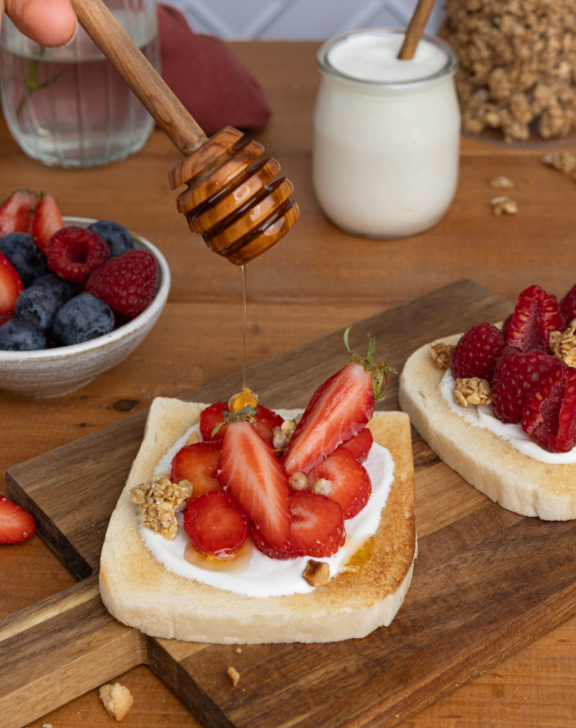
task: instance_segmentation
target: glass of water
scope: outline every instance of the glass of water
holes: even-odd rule
[[[0,36],[0,92],[3,112],[12,135],[27,155],[50,166],[77,167],[100,165],[122,159],[142,148],[154,125],[153,120],[112,66],[108,62],[80,26],[73,42],[58,48],[44,48],[21,34],[5,16]],[[122,26],[156,69],[160,67],[158,27],[154,0],[107,0],[106,4]]]

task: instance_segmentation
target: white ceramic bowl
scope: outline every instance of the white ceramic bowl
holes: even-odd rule
[[[136,247],[147,250],[153,254],[158,264],[158,288],[156,296],[147,309],[131,321],[108,334],[80,344],[37,351],[0,351],[0,389],[19,395],[38,397],[53,397],[72,392],[90,383],[96,376],[120,363],[142,342],[156,322],[166,303],[170,286],[170,272],[167,262],[159,250],[147,240],[131,232]],[[96,220],[74,217],[65,217],[66,226],[74,225],[86,227]]]

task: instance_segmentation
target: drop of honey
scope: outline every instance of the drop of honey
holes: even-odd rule
[[[349,570],[360,574],[373,557],[375,549],[375,540],[374,536],[370,536],[363,544],[352,556],[344,568]]]
[[[244,544],[239,551],[224,558],[217,558],[213,556],[204,554],[197,550],[190,541],[187,545],[184,554],[184,558],[190,563],[199,568],[210,571],[215,571],[224,573],[229,572],[243,571],[247,568],[254,550],[253,543],[248,539]]]

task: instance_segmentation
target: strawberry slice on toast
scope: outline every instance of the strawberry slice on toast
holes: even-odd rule
[[[225,559],[231,557],[241,548],[249,534],[249,520],[238,504],[232,497],[221,492],[209,492],[189,503],[184,514],[184,529],[197,550],[204,554],[213,556],[220,559]]]
[[[44,252],[51,236],[56,232],[65,226],[63,219],[53,196],[48,193],[44,193],[41,198],[37,206],[33,216],[31,233],[34,240],[39,249]]]
[[[173,484],[185,479],[192,483],[193,489],[190,501],[208,493],[221,490],[217,477],[217,468],[221,450],[222,441],[202,442],[182,447],[173,458],[170,479]]]
[[[225,435],[228,425],[224,423],[214,434],[214,429],[224,421],[224,414],[228,409],[228,403],[224,402],[218,402],[203,410],[200,416],[200,430],[203,440],[210,440],[223,439]],[[279,427],[283,424],[283,419],[271,410],[261,405],[256,405],[255,428],[258,433],[264,440],[270,444],[273,442],[273,431],[275,427]]]
[[[16,301],[20,293],[25,289],[20,275],[3,253],[0,252],[0,315],[13,313],[15,308]]]
[[[290,508],[292,519],[289,546],[283,549],[274,548],[267,540],[260,530],[253,527],[251,531],[251,536],[257,548],[270,557],[275,559],[284,560],[301,556],[311,556],[315,558],[323,558],[333,555],[344,544],[346,536],[342,511],[338,503],[325,496],[307,491],[291,491],[290,496]]]
[[[29,233],[31,229],[33,213],[38,203],[38,194],[26,189],[19,189],[14,192],[4,201],[0,207],[0,237],[12,232],[16,232]]]
[[[351,451],[356,459],[360,463],[364,463],[368,456],[373,443],[373,436],[371,430],[367,427],[365,427],[356,434],[356,435],[346,442],[341,446]]]
[[[260,437],[254,426],[244,419],[228,423],[222,445],[222,449],[218,465],[218,481],[225,492],[233,496],[256,527],[274,548],[282,550],[288,545],[290,534],[289,488],[287,475],[284,467],[279,461],[272,447]]]
[[[382,398],[388,383],[388,370],[393,371],[384,361],[376,365],[372,364],[375,351],[375,338],[371,335],[367,359],[362,359],[348,346],[348,328],[344,335],[345,345],[351,357],[351,361],[316,390],[297,427],[293,437],[283,456],[283,461],[289,475],[298,471],[307,473],[344,442],[350,439],[364,427],[373,415],[375,402]]]
[[[364,508],[372,492],[371,481],[367,471],[357,460],[351,451],[341,446],[308,473],[309,490],[313,490],[317,487],[322,488],[314,491],[325,495],[339,504],[346,520],[354,517]]]
[[[14,544],[22,542],[28,539],[36,531],[36,525],[34,519],[31,514],[16,504],[1,495],[0,496],[0,544]]]

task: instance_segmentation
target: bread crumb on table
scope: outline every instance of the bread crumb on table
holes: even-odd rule
[[[492,189],[513,189],[515,186],[513,181],[508,178],[504,176],[497,176],[490,179],[488,183]]]
[[[240,674],[234,667],[230,666],[227,671],[227,675],[230,682],[233,687],[236,687],[240,679]]]
[[[42,725],[42,728],[53,728],[52,724],[48,723],[46,723]]]
[[[100,688],[99,695],[101,701],[108,714],[118,722],[122,721],[126,717],[134,702],[134,700],[128,688],[125,687],[118,683],[113,684],[106,684]]]
[[[241,654],[242,653],[242,649],[239,647],[238,646],[235,650],[235,651],[237,654]]]
[[[506,196],[499,196],[491,199],[492,211],[495,216],[500,216],[506,214],[514,214],[518,213],[518,202]]]

